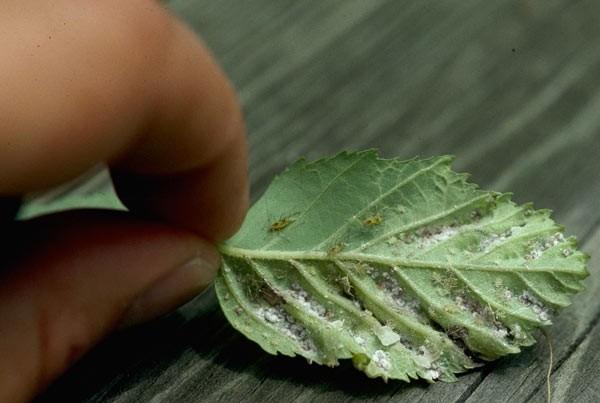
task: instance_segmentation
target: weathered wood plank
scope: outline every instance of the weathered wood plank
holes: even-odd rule
[[[348,148],[379,147],[388,155],[410,156],[456,153],[457,167],[474,173],[474,180],[487,188],[515,191],[518,201],[535,200],[537,207],[551,207],[570,232],[586,239],[585,249],[592,252],[600,247],[599,223],[600,173],[600,50],[599,3],[592,0],[469,1],[323,1],[261,0],[253,2],[190,0],[172,0],[171,5],[205,38],[239,89],[246,112],[250,137],[253,197],[259,195],[274,174],[302,154],[314,158]],[[547,353],[543,342],[519,355],[462,376],[457,384],[388,383],[370,380],[346,365],[336,370],[308,365],[303,360],[269,356],[233,331],[217,310],[198,316],[198,301],[178,314],[112,339],[100,346],[48,392],[44,400],[131,401],[438,401],[527,401],[530,397],[543,400]],[[556,354],[553,379],[556,397],[596,396],[597,387],[588,386],[598,367],[587,359],[597,354],[599,304],[595,300],[600,284],[593,275],[588,282],[589,290],[558,318],[551,332]],[[600,264],[597,257],[591,263],[592,269]]]
[[[595,402],[600,401],[600,384],[596,381],[600,375],[600,338],[596,336],[600,335],[600,325],[596,319],[595,324],[583,342],[579,344],[569,359],[562,364],[551,378],[551,385],[553,390],[555,403],[568,402]],[[542,401],[540,390],[532,397],[532,401]]]

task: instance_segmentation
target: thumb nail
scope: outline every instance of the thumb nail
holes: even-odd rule
[[[122,317],[119,327],[126,328],[156,318],[173,310],[191,299],[206,289],[213,280],[220,265],[220,257],[216,251],[203,251],[204,255],[195,257],[159,280],[143,293],[136,297]]]

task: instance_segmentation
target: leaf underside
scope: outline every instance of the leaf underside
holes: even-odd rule
[[[220,248],[224,261],[215,284],[221,306],[231,325],[271,354],[300,355],[313,362],[335,367],[340,359],[352,359],[356,367],[372,377],[453,381],[456,374],[477,366],[480,362],[519,352],[521,347],[534,344],[533,330],[550,324],[552,313],[570,303],[570,295],[581,290],[587,256],[576,250],[575,238],[562,236],[562,228],[550,219],[550,210],[534,210],[530,204],[516,206],[508,195],[485,191],[466,181],[467,176],[450,170],[451,156],[404,161],[379,159],[375,151],[354,153],[342,153],[332,158],[309,163],[300,160],[275,179],[261,199],[252,207],[241,230]]]

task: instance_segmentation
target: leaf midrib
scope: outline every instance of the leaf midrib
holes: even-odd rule
[[[376,256],[371,254],[351,252],[341,252],[332,256],[329,252],[312,251],[253,250],[244,249],[222,244],[218,248],[223,255],[241,259],[252,259],[276,261],[305,260],[332,262],[337,261],[364,262],[389,266],[396,266],[410,268],[419,268],[437,270],[466,270],[511,273],[536,273],[540,272],[557,273],[566,273],[583,278],[586,277],[586,272],[563,267],[538,267],[532,268],[521,266],[486,265],[470,263],[455,263],[435,261],[427,261],[404,259],[393,257]]]

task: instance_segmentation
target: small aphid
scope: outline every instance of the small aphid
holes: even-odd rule
[[[464,349],[466,349],[465,342],[469,339],[469,334],[468,329],[460,326],[451,326],[446,329],[446,333],[449,338],[453,340],[455,344]]]
[[[482,217],[482,215],[480,211],[478,210],[473,210],[470,214],[470,218],[473,220],[477,221],[481,219]]]
[[[448,273],[443,273],[445,274],[434,272],[432,275],[432,283],[437,286],[440,295],[449,295],[453,291],[460,288],[460,284],[457,278],[452,275]]]
[[[403,233],[401,236],[402,243],[403,242],[407,244],[411,244],[414,243],[417,239],[417,234],[416,234],[413,232],[409,233]]]
[[[327,253],[328,253],[329,256],[334,256],[338,254],[344,250],[345,246],[345,244],[343,243],[337,243],[329,248]]]
[[[526,336],[523,332],[521,326],[517,324],[516,324],[511,328],[510,333],[511,336],[516,339],[524,339],[527,337]]]
[[[397,245],[399,241],[397,237],[396,236],[392,236],[385,241],[387,245],[391,246],[395,246]]]
[[[363,224],[369,226],[374,226],[379,225],[383,222],[383,218],[381,214],[377,213],[373,215],[368,217],[363,220]]]
[[[348,296],[354,297],[353,291],[353,287],[349,279],[349,277],[345,276],[343,276],[337,279],[338,284],[342,287],[342,288],[345,294],[350,295]]]
[[[432,275],[432,282],[438,285],[443,285],[444,283],[444,281],[443,276],[436,272],[435,271]]]
[[[425,227],[427,228],[422,229],[420,233],[420,236],[423,238],[429,238],[433,236],[435,234],[434,229]]]
[[[259,289],[260,298],[261,296],[268,304],[272,306],[280,304],[283,300],[274,290],[267,286],[264,286]]]
[[[293,219],[288,217],[283,217],[274,222],[270,224],[269,228],[269,232],[277,232],[281,231],[287,227],[296,220]]]
[[[367,264],[360,262],[356,264],[355,263],[354,268],[355,270],[358,274],[363,275],[369,274],[370,268]]]
[[[457,305],[453,304],[447,304],[443,306],[443,308],[446,313],[455,314],[460,312],[460,308]]]
[[[243,311],[243,310],[240,306],[236,306],[234,309],[234,311],[237,315],[241,315]]]
[[[561,252],[564,257],[570,257],[568,256],[572,255],[573,251],[568,249],[562,249]]]

